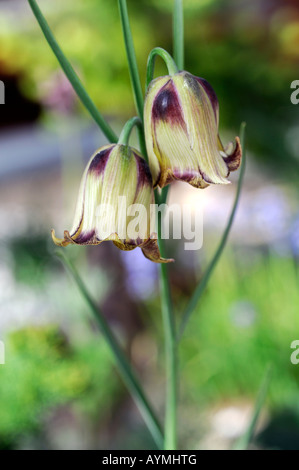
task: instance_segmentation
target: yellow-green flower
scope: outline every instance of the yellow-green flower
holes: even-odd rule
[[[213,89],[206,80],[194,76],[187,72],[183,71],[170,76],[159,77],[151,82],[147,91],[145,102],[144,117],[146,144],[154,187],[158,186],[163,187],[175,180],[182,180],[198,188],[204,188],[211,184],[227,184],[230,171],[237,170],[240,164],[242,152],[239,138],[235,137],[235,144],[231,143],[224,149],[218,134],[219,114],[219,107],[217,98]]]
[[[53,229],[52,237],[55,244],[59,246],[65,246],[69,244],[86,245],[97,245],[110,239],[120,250],[131,250],[137,247],[141,248],[145,256],[151,260],[159,263],[173,261],[161,258],[158,246],[156,233],[151,233],[151,222],[152,216],[151,207],[154,203],[154,195],[151,176],[148,165],[137,150],[126,145],[112,144],[103,147],[96,151],[89,161],[82,178],[72,230],[64,232],[64,239],[57,238]]]

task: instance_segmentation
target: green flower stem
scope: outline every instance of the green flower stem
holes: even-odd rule
[[[145,141],[142,120],[138,117],[134,117],[127,121],[124,127],[123,128],[118,141],[118,144],[121,144],[128,145],[128,144],[132,130],[136,125],[140,146],[140,150],[146,161],[148,161],[148,157],[147,154]]]
[[[129,120],[126,123],[123,128],[118,141],[118,144],[128,145],[128,144],[130,137],[132,131],[135,126],[139,128],[140,129],[142,129],[142,123],[139,117],[134,117]]]
[[[167,264],[160,264],[160,282],[161,298],[162,314],[164,330],[165,344],[166,375],[166,395],[165,426],[164,433],[165,437],[164,446],[164,450],[176,450],[177,442],[177,434],[176,436],[177,422],[176,408],[177,398],[177,350],[175,324],[173,312],[169,279]],[[161,215],[159,212],[158,223],[158,239],[160,252],[162,257],[166,257],[164,242],[161,236],[162,220]],[[160,194],[156,190],[156,204],[161,204],[166,202],[168,192],[165,187]]]
[[[72,276],[78,288],[85,300],[94,316],[103,335],[113,355],[115,363],[121,376],[132,396],[149,430],[159,449],[163,449],[164,438],[158,421],[151,406],[148,401],[140,384],[124,354],[118,343],[107,322],[88,292],[84,284],[75,268],[71,262],[61,251],[57,253],[62,260],[64,264],[68,269]]]
[[[177,349],[175,320],[173,311],[169,278],[168,271],[169,268],[167,264],[161,264],[160,269],[161,300],[165,339],[166,368],[167,374],[166,403],[165,426],[165,435],[164,450],[176,450],[177,446],[177,408],[178,372]],[[149,55],[147,67],[146,90],[152,80],[154,75],[155,60],[158,54],[165,62],[170,76],[178,72],[178,67],[183,70],[184,66],[184,42],[183,19],[183,11],[182,0],[175,0],[173,26],[173,43],[175,60],[162,48],[154,48]],[[164,245],[164,241],[161,236],[161,229],[162,221],[160,216],[158,222],[158,236],[160,252],[162,257],[166,257]],[[169,189],[169,186],[163,188],[160,194],[156,190],[156,202],[162,204],[166,203]]]
[[[37,20],[46,39],[67,77],[81,101],[92,117],[110,142],[113,143],[117,142],[118,138],[112,129],[100,113],[91,99],[69,61],[65,56],[53,35],[49,26],[35,0],[28,0],[30,6]]]
[[[178,68],[175,62],[172,57],[167,51],[162,48],[158,47],[155,47],[150,53],[148,57],[147,65],[146,88],[147,89],[154,76],[155,61],[157,56],[161,57],[165,63],[167,67],[169,75],[173,75],[178,72]]]
[[[162,312],[164,326],[165,338],[166,366],[167,375],[166,378],[167,382],[166,389],[166,403],[165,426],[164,433],[165,435],[164,450],[176,450],[176,442],[177,438],[176,434],[177,424],[177,414],[176,410],[177,398],[177,352],[175,328],[171,301],[171,297],[168,273],[168,265],[162,263],[160,268],[161,272],[160,278],[161,280],[161,290]],[[160,238],[159,246],[162,258],[165,255],[163,243]]]
[[[177,438],[176,434],[177,424],[176,406],[177,400],[177,354],[176,335],[171,296],[170,286],[168,272],[168,266],[162,263],[160,266],[160,279],[161,301],[163,324],[164,328],[165,344],[166,372],[167,375],[165,408],[166,406],[164,432],[165,436],[164,445],[164,450],[176,450],[177,442]],[[177,68],[171,56],[163,48],[156,48],[151,51],[148,61],[146,89],[153,77],[156,56],[159,55],[165,60],[170,74],[177,73]],[[162,221],[159,213],[158,224],[158,240],[160,252],[162,257],[166,257],[164,245],[164,241],[161,237],[161,229]],[[158,205],[166,202],[169,187],[162,189],[161,193],[155,190],[155,200]],[[148,157],[146,149],[144,132],[140,132],[140,145],[145,157],[148,162]]]
[[[173,53],[174,59],[180,71],[184,69],[184,25],[183,4],[183,0],[174,0],[173,28]]]
[[[235,199],[231,213],[226,227],[218,247],[200,282],[196,288],[187,306],[182,319],[177,340],[180,341],[191,315],[195,309],[197,305],[220,258],[225,247],[234,219],[239,201],[244,177],[246,159],[245,138],[245,131],[246,123],[241,123],[240,135],[241,145],[243,150],[243,154],[237,190]]]
[[[168,264],[160,264],[160,277],[161,299],[163,323],[164,327],[165,343],[166,368],[167,374],[166,395],[165,428],[164,432],[165,436],[164,450],[176,450],[177,446],[177,391],[178,387],[177,364],[177,353],[176,332],[168,271]],[[174,61],[170,54],[163,49],[158,47],[153,49],[149,54],[147,66],[146,89],[147,89],[154,76],[155,60],[158,55],[164,60],[170,76],[178,72],[176,61],[180,69],[184,69],[184,61],[183,50],[184,46],[183,19],[183,14],[182,1],[175,1],[174,18],[174,49],[176,60]],[[156,189],[155,196],[157,204],[166,204],[169,186],[166,186],[160,193]],[[164,243],[161,235],[162,221],[159,213],[158,224],[158,239],[160,252],[162,257],[166,257]]]
[[[170,188],[169,184],[168,186],[163,188],[161,192],[161,197],[160,195],[161,200],[161,204],[166,203],[168,194]]]
[[[134,46],[129,21],[127,6],[126,0],[118,0],[120,14],[123,33],[129,68],[131,80],[135,101],[136,107],[140,118],[143,122],[143,95],[138,69]]]
[[[139,139],[140,149],[141,153],[147,162],[148,162],[148,157],[145,140],[143,125],[142,127],[138,127],[137,130]]]

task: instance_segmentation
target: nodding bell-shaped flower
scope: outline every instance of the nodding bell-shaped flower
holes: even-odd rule
[[[230,171],[237,170],[240,164],[242,153],[239,137],[235,138],[235,144],[231,143],[224,149],[218,134],[219,114],[219,107],[217,98],[213,89],[206,80],[194,76],[187,72],[183,71],[170,76],[159,77],[151,82],[148,88],[145,101],[144,116],[146,144],[154,186],[164,187],[174,180],[180,180],[185,181],[197,188],[204,188],[211,184],[227,184]]]
[[[82,178],[72,231],[64,231],[64,239],[57,238],[53,229],[52,238],[55,244],[59,246],[65,246],[69,244],[84,245],[97,245],[110,239],[120,250],[131,250],[137,247],[141,248],[145,256],[154,262],[161,263],[173,261],[161,258],[158,246],[156,233],[151,233],[151,221],[153,214],[151,210],[154,203],[154,195],[151,176],[148,165],[137,150],[127,145],[114,144],[101,147],[91,158],[86,168]]]

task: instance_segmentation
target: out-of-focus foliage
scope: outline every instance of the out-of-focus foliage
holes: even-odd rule
[[[247,260],[244,264],[237,263],[232,253],[219,265],[206,293],[192,319],[181,348],[182,377],[185,391],[196,403],[204,401],[231,400],[240,396],[254,398],[257,394],[268,364],[273,364],[273,373],[268,396],[268,403],[277,408],[290,406],[297,403],[299,381],[297,368],[290,361],[291,351],[290,346],[299,330],[299,319],[297,309],[299,302],[298,279],[293,260],[274,256],[266,256],[254,261]]]
[[[118,17],[117,2],[113,0],[108,2],[103,0],[70,1],[63,1],[40,2],[40,6],[64,51],[69,58],[85,84],[93,98],[103,112],[114,115],[127,115],[132,111],[133,103],[129,81],[125,51],[122,41],[122,33]],[[0,63],[7,72],[18,72],[24,75],[24,86],[33,97],[38,91],[39,85],[50,77],[53,72],[59,68],[56,60],[45,41],[27,2],[22,2],[21,14],[17,16],[14,11],[1,17],[0,50]],[[136,50],[138,57],[143,59],[141,64],[144,70],[149,50],[155,45],[146,18],[139,17],[133,9],[131,17],[136,37]]]
[[[293,159],[298,157],[298,109],[290,103],[290,82],[298,78],[299,43],[299,5],[293,0],[254,0],[250,2],[229,0],[225,2],[214,0],[197,1],[185,0],[186,48],[186,68],[196,75],[203,76],[209,80],[216,90],[220,101],[221,126],[238,128],[241,120],[247,120],[251,148],[264,158],[278,165],[280,173],[290,166],[297,168]],[[116,0],[67,0],[63,3],[56,0],[39,2],[41,7],[65,53],[69,57],[98,106],[106,114],[126,117],[133,112],[133,104]],[[0,68],[10,72],[19,72],[23,77],[23,87],[31,96],[38,95],[39,86],[49,78],[58,67],[56,60],[45,41],[26,2],[15,2],[19,9],[0,15]],[[157,0],[129,0],[128,5],[141,76],[144,83],[147,55],[153,46],[161,46],[171,51],[171,14],[172,0],[161,2]],[[159,61],[158,73],[166,73]]]
[[[41,426],[43,413],[47,412],[57,406],[72,402],[80,411],[88,414],[91,419],[94,415],[98,419],[105,416],[115,398],[117,380],[111,371],[111,358],[106,347],[98,337],[90,338],[88,344],[75,345],[68,343],[67,339],[55,325],[44,327],[30,327],[11,333],[6,343],[6,358],[7,366],[2,366],[0,370],[0,401],[2,405],[0,409],[0,447],[8,447],[18,438],[24,434],[39,430]]]

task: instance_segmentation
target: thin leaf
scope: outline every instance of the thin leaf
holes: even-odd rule
[[[79,98],[94,120],[111,143],[117,142],[118,138],[112,129],[103,117],[91,99],[69,61],[65,56],[57,42],[49,26],[35,0],[28,0],[30,6],[48,43],[56,57],[64,72],[74,89]]]
[[[221,256],[226,244],[234,219],[239,202],[244,175],[246,163],[245,133],[246,123],[241,123],[240,138],[243,151],[242,161],[236,195],[232,210],[228,222],[218,247],[199,284],[196,288],[184,312],[178,334],[177,341],[180,341],[191,315],[197,306],[200,299]]]
[[[173,28],[173,53],[174,59],[180,71],[184,69],[184,25],[183,4],[183,0],[174,0]]]
[[[151,434],[159,449],[163,449],[164,440],[160,425],[148,400],[145,395],[141,385],[117,341],[106,320],[96,304],[90,295],[77,271],[69,259],[60,250],[57,254],[69,271],[73,278],[78,288],[93,314],[104,337],[110,349],[116,365],[121,376],[137,406]]]
[[[272,365],[268,365],[264,378],[258,394],[257,400],[255,405],[250,423],[246,432],[237,442],[233,447],[234,450],[246,450],[252,440],[260,414],[264,405],[268,392],[270,384],[272,372]]]
[[[124,39],[131,80],[135,101],[136,107],[140,118],[143,123],[143,96],[136,57],[132,35],[129,20],[126,0],[118,0],[121,21]]]

